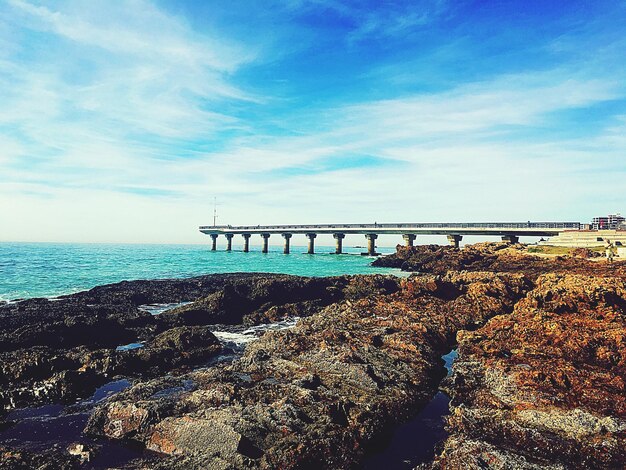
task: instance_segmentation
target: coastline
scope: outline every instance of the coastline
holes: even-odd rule
[[[305,255],[306,247],[294,246],[291,255],[284,255],[280,249],[273,249],[265,255],[254,246],[248,254],[235,249],[231,252],[220,251],[210,252],[205,245],[71,244],[14,244],[0,243],[0,267],[4,274],[0,279],[0,302],[31,298],[52,298],[84,291],[98,286],[131,280],[156,279],[180,279],[212,273],[263,272],[321,277],[348,274],[391,274],[395,272],[370,266],[372,258],[361,256],[359,248],[340,256],[330,254],[335,248],[319,246],[320,252],[314,255]]]
[[[398,426],[412,419],[442,388],[452,397],[447,439],[433,461],[422,468],[479,468],[489,455],[491,468],[504,465],[590,465],[606,468],[624,462],[625,400],[623,392],[625,347],[623,341],[626,267],[564,257],[547,260],[501,244],[479,244],[458,250],[448,247],[403,249],[380,261],[420,268],[421,273],[404,279],[379,275],[306,278],[271,274],[229,274],[174,280],[121,282],[50,301],[36,298],[0,307],[3,330],[3,405],[34,406],[85,399],[107,381],[130,378],[129,387],[90,408],[83,449],[93,460],[101,451],[98,442],[133,443],[149,450],[130,456],[125,468],[187,468],[210,465],[222,468],[324,465],[326,469],[359,466]],[[242,331],[243,327],[281,322],[296,317],[301,319],[283,329],[264,332],[229,360],[216,362],[226,347],[212,331]],[[53,462],[73,469],[82,459],[60,447],[41,454],[18,445],[9,449],[1,442],[3,462]],[[458,347],[453,374],[447,379],[441,356]],[[599,386],[608,408],[586,398],[590,380]],[[556,325],[561,333],[547,356],[541,338]],[[152,303],[180,304],[156,316],[139,308]],[[120,351],[114,348],[139,341],[142,347]],[[585,442],[602,442],[602,456]],[[19,424],[5,421],[0,430]]]

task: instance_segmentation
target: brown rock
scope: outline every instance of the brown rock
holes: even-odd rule
[[[89,432],[115,438],[134,438],[152,449],[173,456],[166,462],[173,467],[181,464],[200,467],[210,461],[218,461],[235,468],[348,468],[358,463],[371,443],[398,423],[406,419],[434,394],[439,380],[445,373],[440,356],[449,350],[458,329],[481,324],[490,317],[512,311],[515,303],[531,286],[524,276],[487,273],[458,273],[441,277],[419,276],[405,280],[397,293],[385,296],[375,295],[362,299],[339,302],[299,322],[293,329],[268,333],[248,346],[242,358],[229,365],[191,373],[186,377],[195,383],[194,389],[174,396],[155,394],[159,381],[135,385],[95,411],[88,426]]]
[[[499,457],[487,468],[511,468],[523,461],[530,465],[563,466],[567,468],[622,468],[626,463],[626,336],[626,286],[623,279],[563,274],[548,274],[539,278],[535,289],[515,305],[512,315],[496,316],[476,332],[459,333],[459,357],[452,380],[453,408],[448,425],[452,435],[435,464],[436,468],[468,468],[459,464],[466,459],[469,447],[481,455],[497,453]]]

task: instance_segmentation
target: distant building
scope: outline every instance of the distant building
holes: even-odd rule
[[[626,225],[626,219],[619,213],[615,214],[611,214],[607,216],[595,217],[592,221],[591,228],[594,230],[614,230],[624,228]]]

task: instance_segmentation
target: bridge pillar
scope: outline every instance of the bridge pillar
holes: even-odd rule
[[[244,239],[244,244],[243,251],[245,252],[249,252],[249,242],[251,235],[252,234],[246,233],[242,234],[242,235]]]
[[[318,234],[314,233],[306,233],[306,237],[308,238],[308,249],[307,253],[310,254],[314,254],[314,241]]]
[[[519,243],[519,236],[511,235],[505,235],[503,236],[502,237],[502,241],[505,242],[512,244],[516,244]]]
[[[218,236],[218,234],[210,234],[210,236],[212,240],[211,251],[216,251],[216,244]]]
[[[343,240],[345,238],[345,234],[343,233],[334,233],[332,238],[335,238],[336,242],[336,249],[335,254],[342,254],[342,250]]]
[[[282,236],[284,239],[284,254],[289,254],[290,252],[290,240],[292,236],[292,234],[290,233],[283,233]]]
[[[463,237],[460,235],[447,235],[450,245],[451,245],[456,248],[459,248],[460,243]]]
[[[405,241],[406,246],[413,246],[416,238],[416,235],[414,234],[405,234],[404,233],[403,238]]]
[[[368,255],[373,256],[377,254],[375,250],[375,241],[378,237],[378,235],[377,234],[367,233],[369,234],[365,234],[365,237],[368,241]]]
[[[232,240],[234,236],[234,234],[230,233],[226,233],[225,236],[227,240],[227,246],[226,251],[232,251]]]
[[[268,253],[268,242],[270,235],[269,233],[262,233],[261,236],[263,239],[262,249],[262,253]]]

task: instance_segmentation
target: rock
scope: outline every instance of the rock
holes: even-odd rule
[[[84,464],[91,461],[94,451],[91,447],[81,443],[74,443],[69,446],[67,450],[70,455],[78,457],[80,464]]]
[[[119,357],[115,366],[111,369],[114,374],[151,376],[158,375],[161,370],[171,370],[186,365],[198,364],[211,358],[222,350],[221,344],[208,327],[195,326],[193,327],[177,327],[169,329],[158,335],[142,348],[134,349],[118,353]]]
[[[372,263],[375,266],[400,268],[405,271],[409,271],[438,274],[442,275],[451,270],[462,271],[515,272],[524,273],[533,280],[542,274],[553,273],[567,273],[590,274],[597,276],[610,276],[617,275],[626,278],[626,263],[616,262],[611,265],[600,263],[579,257],[561,257],[547,258],[534,255],[528,252],[525,246],[521,244],[511,245],[504,243],[480,243],[457,249],[450,246],[428,245],[410,247],[402,246],[397,246],[395,254],[390,255],[379,258]]]
[[[623,278],[565,274],[548,274],[537,278],[536,287],[518,302],[510,315],[496,316],[475,332],[459,332],[459,354],[451,380],[452,410],[448,424],[451,435],[433,468],[467,468],[468,454],[497,456],[485,464],[489,468],[531,468],[538,465],[554,468],[623,468],[626,462],[626,284]]]
[[[206,326],[215,323],[256,325],[265,322],[282,320],[287,317],[312,315],[325,307],[346,297],[356,298],[373,294],[387,294],[399,289],[397,278],[382,276],[343,276],[327,278],[307,278],[295,276],[263,274],[224,274],[177,280],[137,281],[118,283],[55,299],[30,299],[0,306],[0,409],[54,402],[67,402],[89,396],[95,389],[117,375],[136,377],[152,377],[188,366],[205,363],[220,350],[219,343]],[[153,316],[137,307],[150,303],[173,303],[192,300],[189,305],[171,310],[159,316]],[[144,348],[118,352],[115,347],[138,341],[145,343]]]
[[[249,453],[254,457],[259,458],[259,451],[239,433],[235,431],[231,425],[224,421],[219,410],[201,418],[195,418],[187,416],[179,418],[167,418],[156,425],[147,444],[148,449],[169,455],[180,454],[193,456],[202,461],[210,462],[215,455],[225,462],[243,463]]]
[[[471,439],[455,437],[450,437],[445,442],[445,446],[437,461],[436,465],[426,464],[416,468],[423,470],[438,468],[461,469],[482,469],[505,470],[566,470],[566,466],[539,459],[529,459],[524,456],[508,451],[505,447],[491,445],[482,441],[476,441]]]
[[[160,319],[171,324],[197,325],[218,324],[245,324],[250,325],[281,320],[289,316],[307,316],[319,311],[324,307],[345,298],[360,298],[372,295],[386,295],[398,291],[398,279],[390,276],[376,275],[372,276],[348,276],[324,278],[305,278],[292,276],[272,277],[252,283],[238,283],[226,286],[222,289],[192,303],[164,312]]]
[[[22,450],[12,449],[6,447],[0,446],[0,470],[30,470],[34,469],[41,470],[72,470],[80,468],[80,460],[76,457],[64,452],[59,449],[53,448],[35,453]]]
[[[586,258],[597,258],[602,256],[602,254],[597,252],[598,251],[593,251],[588,248],[580,247],[582,248],[577,248],[573,250],[572,249],[571,256],[575,257]]]
[[[96,409],[89,421],[86,432],[112,438],[136,440],[149,448],[172,456],[164,461],[173,468],[183,465],[202,468],[207,462],[218,462],[226,468],[349,468],[359,463],[370,445],[412,414],[435,393],[439,381],[445,374],[440,356],[451,348],[458,328],[480,324],[495,315],[511,312],[516,301],[524,295],[530,284],[524,276],[487,273],[459,273],[442,277],[418,276],[404,280],[397,293],[340,301],[301,321],[292,329],[270,332],[248,346],[242,357],[230,364],[193,372],[182,377],[194,381],[194,388],[171,396],[153,391],[172,387],[159,379],[135,385]]]

